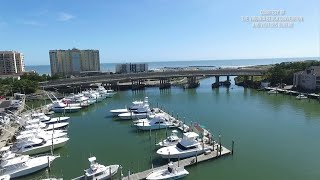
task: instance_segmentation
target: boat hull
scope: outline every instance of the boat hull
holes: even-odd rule
[[[77,112],[82,108],[80,107],[69,107],[71,108],[67,107],[65,108],[52,108],[52,110],[56,113],[70,113]]]
[[[51,140],[48,140],[45,146],[37,147],[29,149],[26,150],[21,152],[19,151],[16,153],[20,153],[24,155],[31,155],[38,154],[51,151]],[[53,148],[56,149],[63,147],[67,142],[70,139],[68,138],[63,138],[65,139],[60,142],[56,143],[54,142]],[[58,139],[54,139],[54,141],[56,140]]]
[[[202,149],[202,148],[200,149],[194,149],[190,151],[191,150],[187,151],[180,151],[179,154],[168,154],[168,152],[164,153],[159,153],[159,152],[161,149],[158,150],[157,153],[158,154],[163,158],[166,159],[177,159],[182,158],[180,159],[192,157],[198,155],[202,154],[206,151],[211,149],[210,148],[206,148]]]

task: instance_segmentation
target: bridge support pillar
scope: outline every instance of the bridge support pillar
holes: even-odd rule
[[[196,77],[194,76],[190,76],[192,77],[187,77],[187,84],[184,85],[184,87],[185,89],[194,88],[198,87],[200,84]]]
[[[140,80],[133,80],[131,81],[132,89],[132,90],[136,90],[143,89],[145,88],[145,84],[141,82],[143,81],[139,79]]]
[[[212,88],[219,88],[220,84],[220,80],[219,82],[220,76],[215,76],[215,81],[212,85]]]
[[[164,89],[172,87],[171,86],[171,82],[170,84],[169,79],[160,79],[160,82],[159,89]]]

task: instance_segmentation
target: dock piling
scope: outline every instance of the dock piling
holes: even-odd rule
[[[234,141],[232,139],[232,148],[231,153],[233,156],[234,150]]]

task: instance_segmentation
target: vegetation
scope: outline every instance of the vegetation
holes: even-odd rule
[[[275,86],[280,83],[291,84],[293,84],[293,79],[294,73],[295,73],[299,71],[303,71],[309,67],[312,66],[320,66],[320,61],[313,61],[309,60],[311,61],[291,62],[283,62],[279,64],[276,64],[269,68],[267,72],[264,76],[259,78],[255,77],[253,81],[249,80],[246,80],[244,76],[239,76],[235,79],[239,85],[245,84],[251,87],[258,87],[258,85],[262,80],[266,80],[270,82],[271,86]]]
[[[5,96],[10,95],[17,92],[27,94],[34,93],[38,88],[38,82],[45,81],[53,80],[59,78],[56,76],[51,76],[43,74],[44,75],[40,75],[36,73],[27,73],[23,75],[22,75],[20,80],[14,79],[12,78],[0,79],[0,96]]]

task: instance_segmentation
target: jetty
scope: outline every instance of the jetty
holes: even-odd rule
[[[170,128],[176,128],[183,132],[195,131],[202,134],[202,142],[203,147],[210,147],[210,151],[208,151],[203,154],[198,155],[191,157],[173,162],[175,166],[180,167],[186,167],[198,164],[199,163],[207,161],[216,159],[223,156],[229,155],[233,153],[234,142],[232,140],[232,150],[227,149],[226,147],[222,146],[221,141],[221,136],[219,136],[219,141],[217,142],[212,139],[212,135],[209,131],[204,128],[200,127],[197,123],[189,125],[179,119],[177,114],[176,118],[171,115],[160,108],[154,108],[155,112],[164,114],[165,119],[173,123],[173,126]],[[151,173],[157,170],[167,169],[168,165],[167,164],[157,167],[150,166],[152,168],[142,171],[131,174],[129,171],[127,176],[120,178],[123,180],[138,180],[145,179]]]

